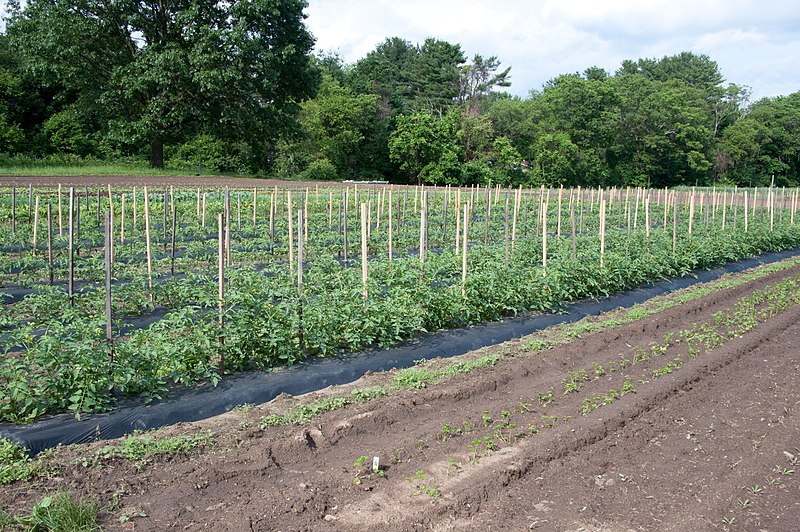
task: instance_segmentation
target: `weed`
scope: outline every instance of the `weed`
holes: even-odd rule
[[[16,481],[29,479],[36,474],[36,467],[35,462],[31,461],[21,447],[9,440],[0,437],[0,484],[8,484]]]
[[[233,409],[234,411],[235,412],[239,414],[244,415],[248,413],[253,409],[255,405],[252,403],[246,403],[235,406]]]
[[[84,502],[76,500],[67,492],[59,492],[53,495],[46,496],[35,504],[29,516],[18,518],[19,522],[31,530],[74,531],[95,531],[100,529],[96,522],[97,516],[97,505],[92,502]]]
[[[157,456],[174,455],[180,453],[189,453],[202,446],[208,446],[213,443],[214,433],[209,431],[204,433],[193,435],[180,435],[172,437],[160,438],[150,434],[135,433],[121,439],[118,445],[107,445],[100,448],[95,454],[94,461],[122,459],[133,461],[141,468]]]
[[[354,389],[351,394],[354,400],[358,402],[366,402],[374,400],[387,395],[387,390],[380,386],[367,387],[369,388]]]
[[[323,400],[301,405],[282,415],[272,414],[262,419],[260,425],[262,429],[268,426],[282,426],[291,424],[300,425],[310,422],[312,418],[316,417],[326,412],[338,409],[351,403],[345,398],[337,397],[339,398],[330,398]]]
[[[139,510],[133,507],[123,510],[118,520],[122,524],[130,522],[133,518],[140,518],[147,517],[147,513],[143,511]]]

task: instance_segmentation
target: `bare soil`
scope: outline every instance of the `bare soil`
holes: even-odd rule
[[[663,340],[665,335],[713,318],[714,313],[733,307],[738,299],[800,272],[797,266],[724,290],[625,325],[588,335],[552,349],[532,352],[526,338],[467,355],[504,354],[501,362],[420,390],[396,391],[380,399],[330,412],[303,426],[259,428],[259,420],[269,413],[282,412],[301,402],[349,394],[350,389],[388,383],[393,374],[368,375],[350,387],[338,387],[300,398],[282,397],[270,403],[201,422],[170,427],[158,432],[168,434],[215,431],[215,445],[190,455],[174,455],[140,467],[120,459],[85,468],[79,461],[107,443],[61,450],[56,461],[61,464],[49,477],[5,487],[0,496],[0,507],[23,511],[47,491],[64,488],[99,501],[110,510],[100,516],[107,530],[547,530],[570,531],[685,530],[800,530],[800,331],[800,307],[794,306],[742,336],[687,361],[680,369],[656,379],[645,378],[669,358],[651,359],[613,372],[608,362],[631,357],[637,350]],[[584,416],[579,409],[583,399],[622,389],[626,377],[637,389]],[[562,382],[568,371],[590,370],[602,364],[607,372],[583,383],[580,392],[565,395]],[[543,406],[540,395],[552,389],[554,401]],[[372,473],[372,457],[379,457],[380,474]]]

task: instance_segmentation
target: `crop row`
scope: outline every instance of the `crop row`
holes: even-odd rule
[[[356,200],[373,205],[365,257],[344,263],[344,227],[349,225],[352,250],[362,249],[356,215],[337,202],[333,192],[321,195],[317,210],[310,208],[308,239],[294,227],[294,240],[289,240],[289,215],[278,216],[277,192],[266,207],[273,217],[266,235],[259,234],[260,220],[247,231],[232,230],[237,251],[226,265],[221,284],[217,259],[206,247],[221,240],[201,224],[182,230],[185,244],[174,275],[167,274],[166,263],[155,261],[152,274],[143,268],[141,227],[123,243],[117,231],[117,260],[111,268],[116,281],[111,290],[112,335],[107,334],[106,292],[101,284],[104,261],[96,237],[102,233],[87,220],[82,220],[85,246],[76,264],[79,278],[87,284],[70,296],[63,288],[42,283],[23,299],[5,305],[0,314],[0,345],[5,355],[0,367],[0,421],[28,422],[48,412],[71,411],[75,413],[109,410],[120,396],[139,395],[148,400],[160,397],[172,384],[217,383],[224,373],[292,364],[309,357],[338,355],[375,345],[387,346],[426,331],[465,326],[528,311],[551,311],[575,299],[599,297],[656,279],[680,275],[760,253],[800,247],[800,230],[794,223],[794,203],[776,209],[773,205],[739,206],[724,225],[723,206],[709,203],[702,212],[671,198],[673,227],[658,226],[648,213],[649,201],[622,203],[623,192],[605,191],[619,203],[601,204],[596,194],[564,195],[558,211],[558,191],[533,193],[528,199],[515,191],[441,191],[388,194],[372,190]],[[466,250],[456,247],[454,221],[460,196],[473,198]],[[196,215],[196,194],[176,190],[171,197],[187,216]],[[396,252],[388,256],[389,199],[392,203],[392,238],[399,247],[418,245],[413,254]],[[208,213],[226,208],[225,194],[204,201]],[[7,254],[15,260],[43,260],[41,253],[16,250]],[[301,285],[297,273],[297,248],[290,250],[290,242],[304,247]],[[745,209],[750,211],[747,231],[742,231]],[[426,252],[440,234],[438,250]],[[333,212],[341,213],[342,223],[335,222]]]

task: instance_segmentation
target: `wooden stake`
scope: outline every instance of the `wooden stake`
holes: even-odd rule
[[[420,211],[420,228],[419,249],[420,273],[421,277],[424,276],[425,249],[426,219],[427,213],[425,209],[425,195],[428,193],[423,193],[422,207]]]
[[[175,272],[174,265],[175,267],[176,243],[177,214],[176,204],[173,202],[172,206],[171,229],[171,275],[174,276]]]
[[[202,193],[201,212],[201,228],[205,230],[206,222],[206,212],[207,196],[206,192],[203,187]]]
[[[548,205],[546,201],[543,205],[542,220],[542,256],[543,276],[547,276],[547,215]]]
[[[673,252],[673,256],[676,251],[677,235],[678,213],[678,200],[677,193],[673,191],[673,246],[672,244]]]
[[[457,191],[457,194],[455,206],[455,219],[456,223],[455,228],[455,253],[457,257],[459,255],[461,235],[461,191],[460,187]]]
[[[745,231],[747,234],[748,230],[748,191],[749,190],[745,189],[744,194],[744,223]]]
[[[62,209],[62,186],[60,182],[58,185],[58,215],[59,235],[63,236],[63,232]]]
[[[393,251],[393,209],[392,190],[390,189],[388,193],[388,256],[390,270],[392,265]]]
[[[346,187],[344,194],[344,198],[343,229],[343,245],[344,265],[346,269],[347,267],[349,247],[348,237],[348,233],[349,201],[348,197],[349,193],[349,187]]]
[[[220,375],[224,374],[224,366],[225,362],[224,351],[224,298],[225,294],[224,289],[224,263],[225,255],[223,213],[219,213],[218,216],[218,313],[219,331],[220,351],[219,356],[220,360],[219,371]]]
[[[149,297],[151,305],[154,303],[154,296],[152,284],[152,257],[151,234],[150,219],[149,196],[147,186],[144,186],[144,205],[145,227],[146,250],[147,260],[148,284]]]
[[[231,266],[231,220],[230,197],[230,192],[228,187],[226,186],[224,190],[224,218],[225,238],[226,266]]]
[[[113,202],[109,199],[109,207],[108,211],[109,219],[108,227],[109,235],[109,259],[112,266],[114,264],[115,256],[114,228],[115,219],[114,214]]]
[[[126,199],[126,195],[123,191],[121,201],[121,216],[120,220],[121,224],[120,233],[120,243],[124,245],[125,239],[125,221]]]
[[[362,202],[361,205],[361,258],[362,280],[362,290],[364,303],[366,304],[368,296],[367,280],[368,278],[368,257],[367,234],[367,204]]]
[[[506,194],[505,208],[504,227],[504,236],[505,250],[504,267],[507,271],[509,260],[509,203],[510,199],[509,194]]]
[[[572,252],[572,258],[575,259],[577,258],[576,240],[576,225],[574,203],[575,205],[575,199],[571,192],[570,197],[570,204],[569,204],[571,224],[571,230]]]
[[[303,247],[304,239],[298,230],[297,249],[298,265],[297,269],[298,305],[298,344],[300,349],[303,349],[304,341],[303,314]],[[304,226],[304,211],[299,209],[297,225],[299,228]]]
[[[112,323],[111,276],[112,254],[111,249],[113,242],[111,227],[113,223],[110,209],[105,214],[105,244],[104,248],[105,262],[105,319],[106,341],[109,349],[108,356],[109,371],[111,371],[114,362],[112,344]]]
[[[287,191],[287,200],[288,238],[289,268],[290,272],[294,269],[293,256],[293,230],[292,221],[293,217],[291,213],[293,212],[292,205],[292,195],[291,191]],[[302,230],[298,227],[298,233]]]
[[[137,200],[136,187],[133,187],[132,197],[133,211],[133,225],[132,230],[135,235],[137,228]]]
[[[517,231],[517,223],[518,215],[520,208],[520,204],[522,192],[521,184],[520,188],[515,191],[515,197],[513,215],[512,227],[511,246],[512,252],[514,251]]]
[[[600,213],[599,220],[600,226],[599,230],[600,236],[600,267],[604,269],[605,247],[606,223],[606,205],[605,200],[602,200],[600,204]]]
[[[557,205],[557,242],[560,242],[562,222],[562,213],[561,215],[562,207],[563,185],[559,186],[559,191]]]
[[[257,206],[258,200],[257,187],[253,187],[253,204],[252,219],[252,223],[253,227],[257,227]]]
[[[52,217],[52,205],[48,202],[47,210],[48,226],[47,250],[48,262],[49,281],[51,286],[54,284],[54,271],[53,267],[52,244],[52,234],[53,230]]]
[[[74,307],[74,204],[75,200],[74,193],[74,188],[70,187],[69,195],[68,216],[69,214],[68,227],[69,234],[68,239],[68,293],[70,305]]]
[[[38,225],[39,203],[39,197],[40,196],[36,195],[35,200],[35,204],[33,216],[33,238],[32,247],[35,254],[37,247],[37,239]]]
[[[468,249],[468,227],[469,219],[470,203],[465,203],[463,211],[463,230],[462,253],[462,296],[466,296],[467,261]]]

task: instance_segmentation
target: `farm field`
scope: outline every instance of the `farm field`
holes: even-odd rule
[[[0,190],[0,223],[4,227],[0,265],[0,286],[5,299],[0,318],[0,347],[5,355],[0,367],[0,423],[27,423],[61,411],[80,415],[111,410],[122,397],[153,402],[177,386],[213,385],[232,372],[278,368],[321,356],[338,356],[371,347],[386,347],[428,331],[463,327],[526,312],[550,312],[573,300],[600,297],[659,279],[683,275],[761,253],[800,247],[796,189],[727,190],[533,189],[401,187],[300,183],[266,186],[211,187],[118,178],[111,184],[15,186]]]
[[[795,530],[800,522],[798,424],[800,356],[795,346],[800,337],[800,259],[794,258],[651,299],[644,304],[562,326],[450,360],[425,361],[409,369],[368,375],[348,386],[334,387],[302,397],[281,397],[265,405],[244,405],[223,416],[111,441],[56,449],[20,466],[29,479],[8,484],[0,492],[0,508],[20,516],[45,494],[63,490],[98,503],[100,524],[107,530],[207,529],[212,530],[420,530]]]

